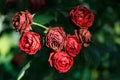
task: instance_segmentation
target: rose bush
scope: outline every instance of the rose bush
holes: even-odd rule
[[[65,36],[66,38],[65,32],[64,32],[62,27],[54,27],[56,28],[51,28],[48,30],[45,38],[46,44],[47,47],[52,49],[56,51],[60,51],[63,47],[65,40]]]
[[[74,9],[70,11],[70,20],[76,25],[81,28],[87,28],[91,26],[94,20],[94,14],[89,10],[85,7],[80,5],[78,6]]]
[[[31,27],[30,25],[32,24],[32,17],[34,16],[30,15],[32,14],[27,11],[19,11],[21,12],[17,12],[12,19],[12,26],[15,30],[16,28],[16,31],[19,31],[22,35],[23,32],[27,32],[30,31]]]
[[[19,46],[20,50],[21,50],[30,55],[36,54],[37,51],[40,50],[42,45],[40,35],[38,33],[32,32],[27,32],[25,33],[21,36],[21,38],[19,44]]]
[[[61,73],[64,73],[68,71],[72,66],[74,61],[73,57],[70,57],[66,52],[60,51],[62,52],[52,52],[50,55],[49,60],[50,66],[55,68],[55,69]]]

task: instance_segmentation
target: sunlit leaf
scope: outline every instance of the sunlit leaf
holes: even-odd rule
[[[105,42],[105,38],[103,33],[101,31],[98,35],[97,33],[97,37],[96,35],[98,41],[101,43],[104,43]]]
[[[120,35],[120,23],[118,21],[116,24],[115,22],[114,30],[116,34]]]
[[[3,54],[3,56],[7,54],[9,51],[12,45],[11,42],[10,36],[6,34],[4,34],[0,39],[0,51],[2,56]]]
[[[19,35],[15,32],[11,33],[13,34],[5,34],[1,36],[0,41],[0,51],[2,56],[6,55],[9,51],[11,48],[11,47],[16,46],[18,45],[19,37]]]
[[[120,37],[115,37],[114,39],[115,43],[120,44]]]
[[[97,80],[97,79],[99,76],[99,72],[95,69],[92,70],[91,80]]]
[[[0,13],[0,15],[0,32],[3,30],[4,26],[3,27],[3,22],[5,18],[6,17],[2,15],[2,17]]]

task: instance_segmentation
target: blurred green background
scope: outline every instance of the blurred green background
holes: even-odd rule
[[[30,0],[1,0],[0,3],[0,80],[32,80],[120,80],[120,28],[120,0],[35,0],[31,3],[30,4]],[[92,34],[92,38],[93,42],[89,47],[85,48],[83,48],[80,54],[76,57],[75,58],[74,64],[70,70],[67,73],[61,74],[52,68],[50,66],[48,61],[49,55],[52,51],[48,49],[44,44],[41,50],[36,53],[38,54],[31,56],[29,56],[19,50],[18,45],[20,37],[19,33],[12,29],[11,23],[13,15],[17,12],[23,10],[28,10],[32,13],[35,13],[34,22],[36,22],[40,23],[49,27],[62,26],[67,34],[74,34],[74,26],[70,23],[69,18],[69,11],[77,6],[78,5],[83,5],[90,9],[94,14],[95,15],[95,19],[93,24],[89,29]],[[44,37],[44,30],[40,28],[37,26],[32,26],[33,30],[34,31],[40,33],[43,39]],[[30,6],[33,5],[32,7]]]

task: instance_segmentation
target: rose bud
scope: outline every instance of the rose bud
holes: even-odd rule
[[[79,39],[80,37],[82,44],[83,42],[84,47],[90,46],[89,45],[89,43],[92,42],[91,39],[92,36],[90,32],[88,31],[90,30],[84,29],[80,29],[79,32]]]
[[[64,73],[68,71],[72,66],[74,61],[73,57],[70,57],[66,52],[60,51],[62,52],[52,52],[50,55],[49,60],[50,66],[55,68],[55,69],[61,73]]]
[[[46,4],[46,0],[30,0],[29,4],[30,2],[30,9],[32,9],[34,11],[41,11],[45,5]]]
[[[52,49],[56,51],[60,51],[63,47],[65,40],[65,36],[66,38],[65,32],[64,32],[62,27],[56,27],[54,28],[49,28],[49,30],[48,30],[45,38],[46,44],[47,47]]]
[[[33,16],[27,11],[19,11],[21,12],[17,12],[12,19],[12,26],[14,30],[15,28],[17,32],[18,30],[22,35],[23,32],[27,32],[30,31],[31,27],[30,25],[32,24],[32,18]]]
[[[68,35],[65,41],[65,43],[64,48],[66,52],[67,50],[67,52],[70,56],[74,57],[79,54],[82,47],[82,46],[79,42],[79,41],[75,35],[70,36],[72,35]]]
[[[90,10],[83,6],[79,5],[76,7],[76,8],[70,11],[70,20],[77,26],[81,28],[87,28],[91,26],[94,20],[94,15]]]
[[[20,39],[19,46],[20,50],[24,51],[26,54],[31,55],[36,54],[37,51],[40,50],[42,45],[40,35],[38,33],[32,32],[27,32],[23,34]]]

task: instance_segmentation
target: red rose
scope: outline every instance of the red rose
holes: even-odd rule
[[[45,38],[46,44],[46,46],[56,51],[60,51],[63,47],[65,39],[65,32],[64,32],[62,27],[57,27],[55,28],[50,28],[47,33]]]
[[[50,66],[55,68],[55,69],[61,73],[65,73],[66,72],[72,67],[74,61],[72,56],[71,58],[66,52],[60,51],[62,52],[52,52],[50,55],[49,60]]]
[[[30,8],[35,11],[41,11],[39,10],[43,9],[44,5],[45,7],[46,1],[44,0],[30,0]]]
[[[90,41],[91,43],[91,38],[92,36],[90,32],[88,31],[90,30],[84,29],[80,29],[79,32],[79,37],[84,46],[85,47],[89,46]]]
[[[34,32],[27,32],[23,34],[20,40],[19,44],[19,48],[23,51],[30,55],[32,55],[36,53],[37,51],[41,49],[42,43],[41,45],[41,40],[40,35]]]
[[[76,36],[74,35],[72,36],[68,35],[65,42],[65,46],[64,47],[65,51],[67,51],[70,56],[74,57],[79,54],[80,50],[81,50],[82,46],[79,42]]]
[[[12,27],[15,29],[17,30],[15,31],[19,31],[22,35],[23,32],[27,32],[30,31],[31,27],[30,25],[32,24],[32,18],[33,16],[27,11],[20,11],[22,12],[17,12],[13,18],[12,19]]]
[[[70,18],[72,22],[76,25],[81,28],[87,28],[91,26],[94,20],[94,14],[89,10],[87,8],[80,5],[78,6],[73,10],[70,11]]]

